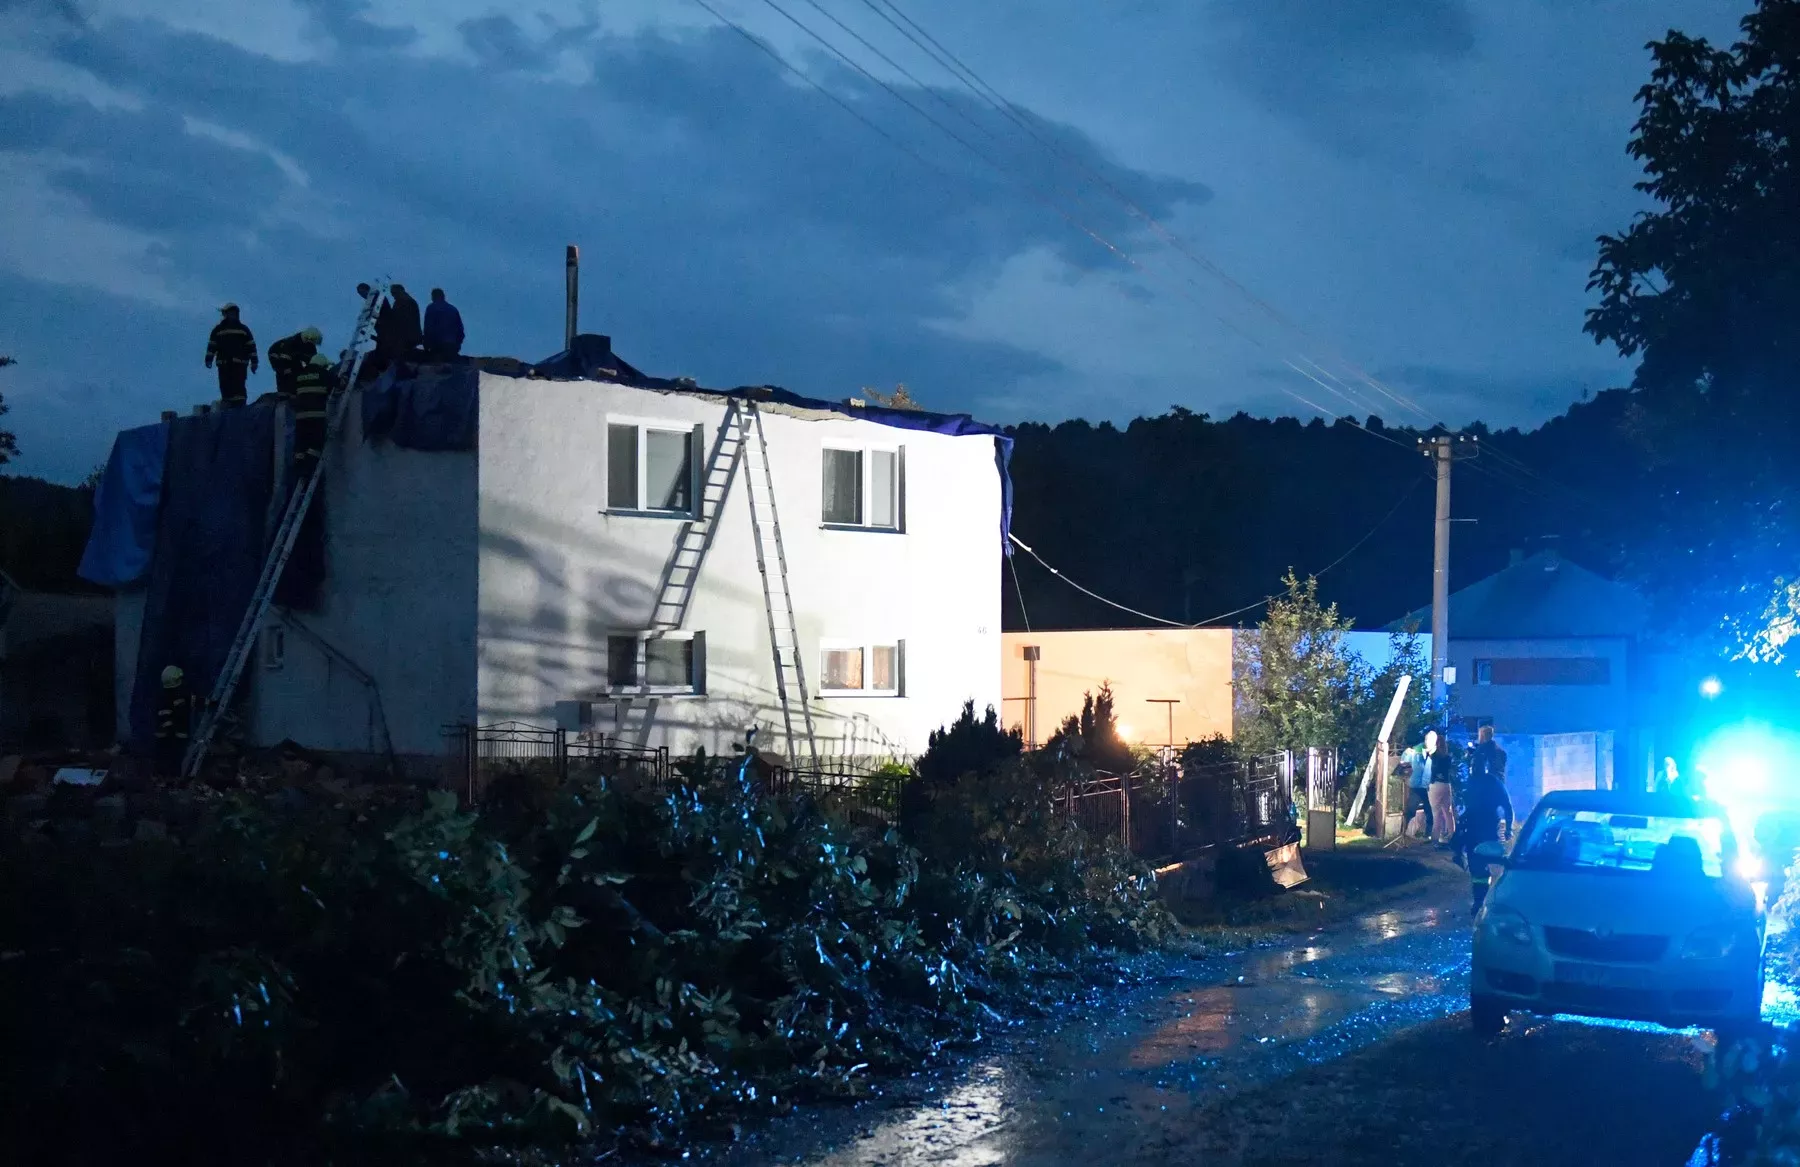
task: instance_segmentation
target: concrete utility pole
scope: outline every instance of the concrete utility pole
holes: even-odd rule
[[[1476,450],[1475,440],[1464,436],[1443,434],[1429,439],[1419,439],[1422,454],[1434,460],[1436,475],[1436,499],[1432,604],[1431,702],[1435,708],[1442,708],[1445,703],[1449,637],[1449,582],[1451,507],[1451,465],[1455,458],[1473,456]]]

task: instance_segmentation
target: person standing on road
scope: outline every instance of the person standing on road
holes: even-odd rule
[[[1515,816],[1509,793],[1491,766],[1477,771],[1473,765],[1465,796],[1465,813],[1460,826],[1460,837],[1471,883],[1472,913],[1479,912],[1485,900],[1490,880],[1490,866],[1476,857],[1475,850],[1482,844],[1511,838]],[[1491,729],[1483,726],[1484,740],[1491,742]]]
[[[1432,830],[1432,814],[1429,796],[1430,772],[1430,754],[1428,748],[1416,743],[1403,752],[1399,765],[1408,771],[1408,791],[1404,814],[1407,833],[1411,834],[1415,818],[1422,819],[1422,828],[1418,833],[1418,837],[1430,838]]]
[[[1454,806],[1453,783],[1456,767],[1447,738],[1435,729],[1426,733],[1425,746],[1430,761],[1428,794],[1434,841],[1447,847],[1455,835],[1457,822]]]

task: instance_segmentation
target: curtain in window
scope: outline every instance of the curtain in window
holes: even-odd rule
[[[858,690],[863,689],[863,651],[859,648],[826,650],[824,654],[824,670],[823,689]]]
[[[691,509],[692,478],[691,473],[692,433],[650,430],[645,433],[645,452],[647,509],[686,511]]]

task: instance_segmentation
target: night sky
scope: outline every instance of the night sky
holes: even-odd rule
[[[21,362],[0,375],[23,456],[10,470],[73,482],[105,457],[113,431],[217,395],[201,359],[219,301],[235,300],[263,343],[312,323],[341,345],[359,280],[388,275],[424,295],[440,284],[464,313],[471,352],[543,358],[562,346],[562,245],[584,250],[583,322],[645,371],[718,385],[773,383],[833,399],[903,381],[925,405],[1002,422],[1163,412],[1382,413],[1391,422],[1537,424],[1584,393],[1629,381],[1630,369],[1580,332],[1595,234],[1620,228],[1641,205],[1625,146],[1649,60],[1642,45],[1670,28],[1729,41],[1741,11],[1719,0],[986,0],[896,0],[913,27],[878,0],[705,0],[815,81],[815,89],[692,0],[414,0],[365,6],[353,0],[0,0],[0,349]],[[899,30],[954,53],[988,88],[966,86]],[[877,81],[831,55],[806,29],[832,42]]]

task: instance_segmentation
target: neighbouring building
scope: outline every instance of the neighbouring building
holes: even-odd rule
[[[0,571],[0,748],[49,749],[106,745],[113,739],[113,604],[109,596],[24,589]]]
[[[534,367],[499,361],[432,367],[355,390],[344,426],[326,452],[324,485],[248,671],[243,715],[252,745],[294,741],[317,750],[441,755],[448,726],[523,722],[546,728],[573,717],[594,731],[677,752],[727,750],[754,724],[770,747],[784,749],[768,612],[745,487],[752,472],[773,586],[785,572],[821,756],[911,756],[967,702],[1000,703],[1000,572],[1010,496],[1005,473],[1011,439],[963,417],[813,400],[769,388],[720,391],[644,376],[613,355],[607,337],[581,336],[575,349]],[[179,663],[205,692],[242,617],[280,508],[291,433],[284,407],[268,399],[245,408],[186,416],[121,434],[101,486],[97,530],[84,574],[118,589],[122,737],[144,741],[160,668]],[[723,423],[754,400],[767,441],[767,480],[757,437]],[[769,523],[771,498],[779,516],[780,559]]]
[[[1616,773],[1640,771],[1636,743],[1642,735],[1646,669],[1639,642],[1649,617],[1648,604],[1635,590],[1546,551],[1528,557],[1516,552],[1509,567],[1450,594],[1448,665],[1455,671],[1450,690],[1454,715],[1470,730],[1491,724],[1499,735],[1519,735],[1511,754],[1527,749],[1544,757],[1531,763],[1548,775],[1535,793],[1569,784],[1608,786]],[[1428,608],[1404,619],[1430,623]],[[1541,739],[1528,747],[1526,737]]]
[[[1002,637],[1005,723],[1035,745],[1047,740],[1069,715],[1079,713],[1086,696],[1109,684],[1113,695],[1116,719],[1131,742],[1147,746],[1181,745],[1218,736],[1233,737],[1235,729],[1233,674],[1235,654],[1244,638],[1256,635],[1254,629],[1214,628],[1159,628],[1010,632]],[[1346,646],[1378,670],[1391,660],[1391,638],[1387,632],[1350,632],[1345,635]],[[1429,660],[1429,635],[1418,636],[1422,654]]]

